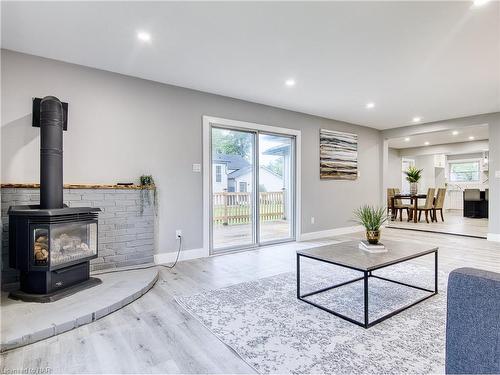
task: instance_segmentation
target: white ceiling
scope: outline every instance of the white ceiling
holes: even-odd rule
[[[383,129],[409,125],[413,116],[422,116],[422,122],[500,111],[500,2],[491,2],[480,8],[471,9],[471,1],[447,2],[226,2],[211,3],[177,2],[2,2],[2,47],[9,49],[162,82]],[[140,43],[135,34],[141,30],[151,33],[152,43]],[[288,77],[296,80],[295,87],[285,87],[284,82]],[[364,105],[371,100],[377,104],[375,108],[367,110]]]
[[[390,148],[402,149],[426,146],[425,142],[429,142],[428,146],[464,142],[468,142],[489,139],[489,129],[488,125],[480,125],[476,126],[465,127],[455,130],[458,134],[454,134],[452,130],[441,131],[415,135],[410,137],[405,137],[390,139],[387,141]],[[468,137],[475,137],[472,140]]]

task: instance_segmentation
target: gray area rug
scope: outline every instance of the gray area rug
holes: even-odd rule
[[[439,279],[440,289],[439,294],[369,329],[364,329],[296,299],[296,280],[294,272],[271,277],[185,297],[178,297],[177,301],[224,343],[235,351],[245,361],[259,373],[295,373],[361,374],[444,373],[444,363],[446,303],[445,289],[447,276],[440,272]],[[370,279],[370,320],[408,304],[427,293],[375,279]],[[363,312],[363,285],[361,281],[310,298],[338,311],[361,321]],[[358,277],[360,273],[307,260],[302,266],[303,293]],[[432,270],[406,263],[381,270],[375,274],[432,289],[433,283]]]

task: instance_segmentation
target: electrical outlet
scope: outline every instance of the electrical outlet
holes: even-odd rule
[[[315,217],[311,217],[311,221],[310,219],[311,223],[311,224],[315,224]]]
[[[178,229],[177,231],[176,229],[176,237],[177,239],[182,237],[182,230]]]

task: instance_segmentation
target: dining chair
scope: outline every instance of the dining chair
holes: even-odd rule
[[[436,199],[434,205],[433,216],[433,221],[437,222],[437,211],[440,211],[441,218],[444,223],[444,218],[443,211],[446,192],[447,188],[439,188],[437,194]]]
[[[388,216],[390,212],[390,215],[394,216],[396,212],[392,212],[392,197],[394,197],[395,193],[394,188],[387,188],[387,208]],[[395,209],[394,211],[396,211]]]
[[[433,219],[434,202],[435,188],[429,188],[428,190],[426,199],[425,204],[417,207],[417,212],[413,212],[415,208],[411,207],[410,210],[411,210],[413,215],[416,215],[418,211],[418,221],[420,221],[422,212],[426,212],[425,213],[426,222],[429,223],[429,211],[432,221]]]
[[[397,213],[399,210],[400,217],[400,221],[402,221],[403,215],[403,210],[406,210],[408,216],[410,215],[410,211],[411,205],[407,204],[403,204],[401,199],[395,199],[395,203],[396,219],[397,217]],[[393,188],[395,196],[400,194],[400,190],[399,188]]]

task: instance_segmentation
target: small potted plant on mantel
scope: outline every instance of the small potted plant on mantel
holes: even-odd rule
[[[368,244],[367,246],[363,241],[360,245],[361,249],[361,245],[365,244],[366,250],[374,249],[385,250],[385,247],[379,243],[381,232],[380,228],[387,220],[387,216],[385,208],[381,207],[376,207],[365,205],[354,211],[355,221],[365,227],[366,231],[366,237]]]
[[[418,183],[422,176],[422,173],[423,169],[419,169],[413,166],[410,166],[407,171],[403,172],[406,174],[406,179],[410,184],[410,194],[413,195],[417,195],[418,191]]]
[[[141,215],[143,214],[145,205],[149,206],[153,203],[154,212],[156,213],[158,204],[157,199],[157,192],[155,183],[153,177],[150,175],[141,175],[139,179],[140,183],[141,193]]]

